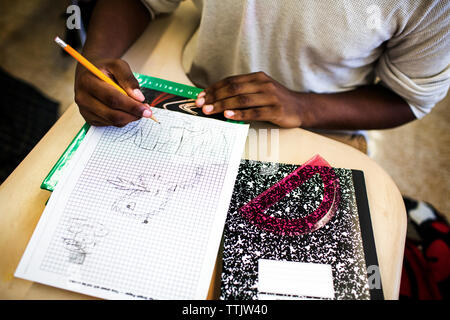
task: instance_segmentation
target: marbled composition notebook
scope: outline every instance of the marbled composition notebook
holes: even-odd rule
[[[305,166],[242,160],[236,180],[224,231],[223,266],[221,288],[221,299],[383,299],[383,295],[365,187],[364,176],[361,171],[323,166]]]

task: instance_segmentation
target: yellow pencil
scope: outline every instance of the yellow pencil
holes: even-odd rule
[[[68,53],[80,63],[95,75],[102,80],[115,87],[121,93],[128,96],[125,90],[122,88],[90,62],[69,45],[64,42],[63,40],[56,36],[55,42],[59,45]],[[153,115],[149,118],[159,123]]]

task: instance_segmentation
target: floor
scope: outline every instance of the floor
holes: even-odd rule
[[[73,77],[75,64],[72,59],[64,56],[53,41],[54,37],[64,35],[65,22],[62,15],[67,7],[68,1],[41,0],[37,1],[17,0],[1,0],[0,7],[0,66],[14,75],[31,83],[51,98],[61,102],[60,114],[73,102]],[[369,146],[370,156],[386,170],[397,184],[402,194],[421,200],[428,201],[450,219],[450,202],[449,198],[450,182],[450,94],[424,119],[395,129],[369,132]]]
[[[64,37],[65,27],[65,19],[63,15],[70,1],[37,0],[33,1],[21,0],[1,0],[0,5],[0,66],[10,73],[34,85],[49,97],[61,102],[61,113],[73,102],[73,77],[76,65],[73,59],[62,55],[62,52],[53,40],[57,36]]]

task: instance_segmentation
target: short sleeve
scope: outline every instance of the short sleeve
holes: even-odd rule
[[[174,11],[178,6],[182,0],[141,0],[144,5],[148,8],[153,18],[157,15],[161,13],[170,13]]]
[[[423,9],[423,14],[415,13],[409,18],[408,25],[401,33],[387,42],[385,50],[378,62],[375,71],[381,82],[406,100],[414,114],[417,118],[421,118],[431,111],[435,104],[446,96],[450,83],[450,5],[450,1],[433,1],[430,5]]]

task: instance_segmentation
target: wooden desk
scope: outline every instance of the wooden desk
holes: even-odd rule
[[[14,278],[14,272],[43,211],[50,192],[39,189],[42,181],[84,122],[78,111],[77,105],[73,104],[0,187],[0,299],[90,299],[91,297],[20,279]],[[368,197],[384,292],[387,299],[398,299],[406,231],[406,214],[400,192],[390,177],[373,161],[364,154],[348,146],[302,129],[280,129],[279,134],[280,143],[278,161],[286,163],[301,164],[316,154],[322,155],[332,166],[359,169],[364,171],[366,179]],[[183,83],[190,84],[181,67],[181,52],[188,39],[193,33],[197,25],[197,13],[190,1],[181,5],[174,15],[161,18],[154,22],[124,57],[135,71]],[[219,273],[216,269],[208,298],[218,298]],[[265,124],[252,124],[252,128],[276,128]],[[253,155],[252,159],[267,160],[263,155]],[[247,159],[250,155],[247,149],[244,155]]]

